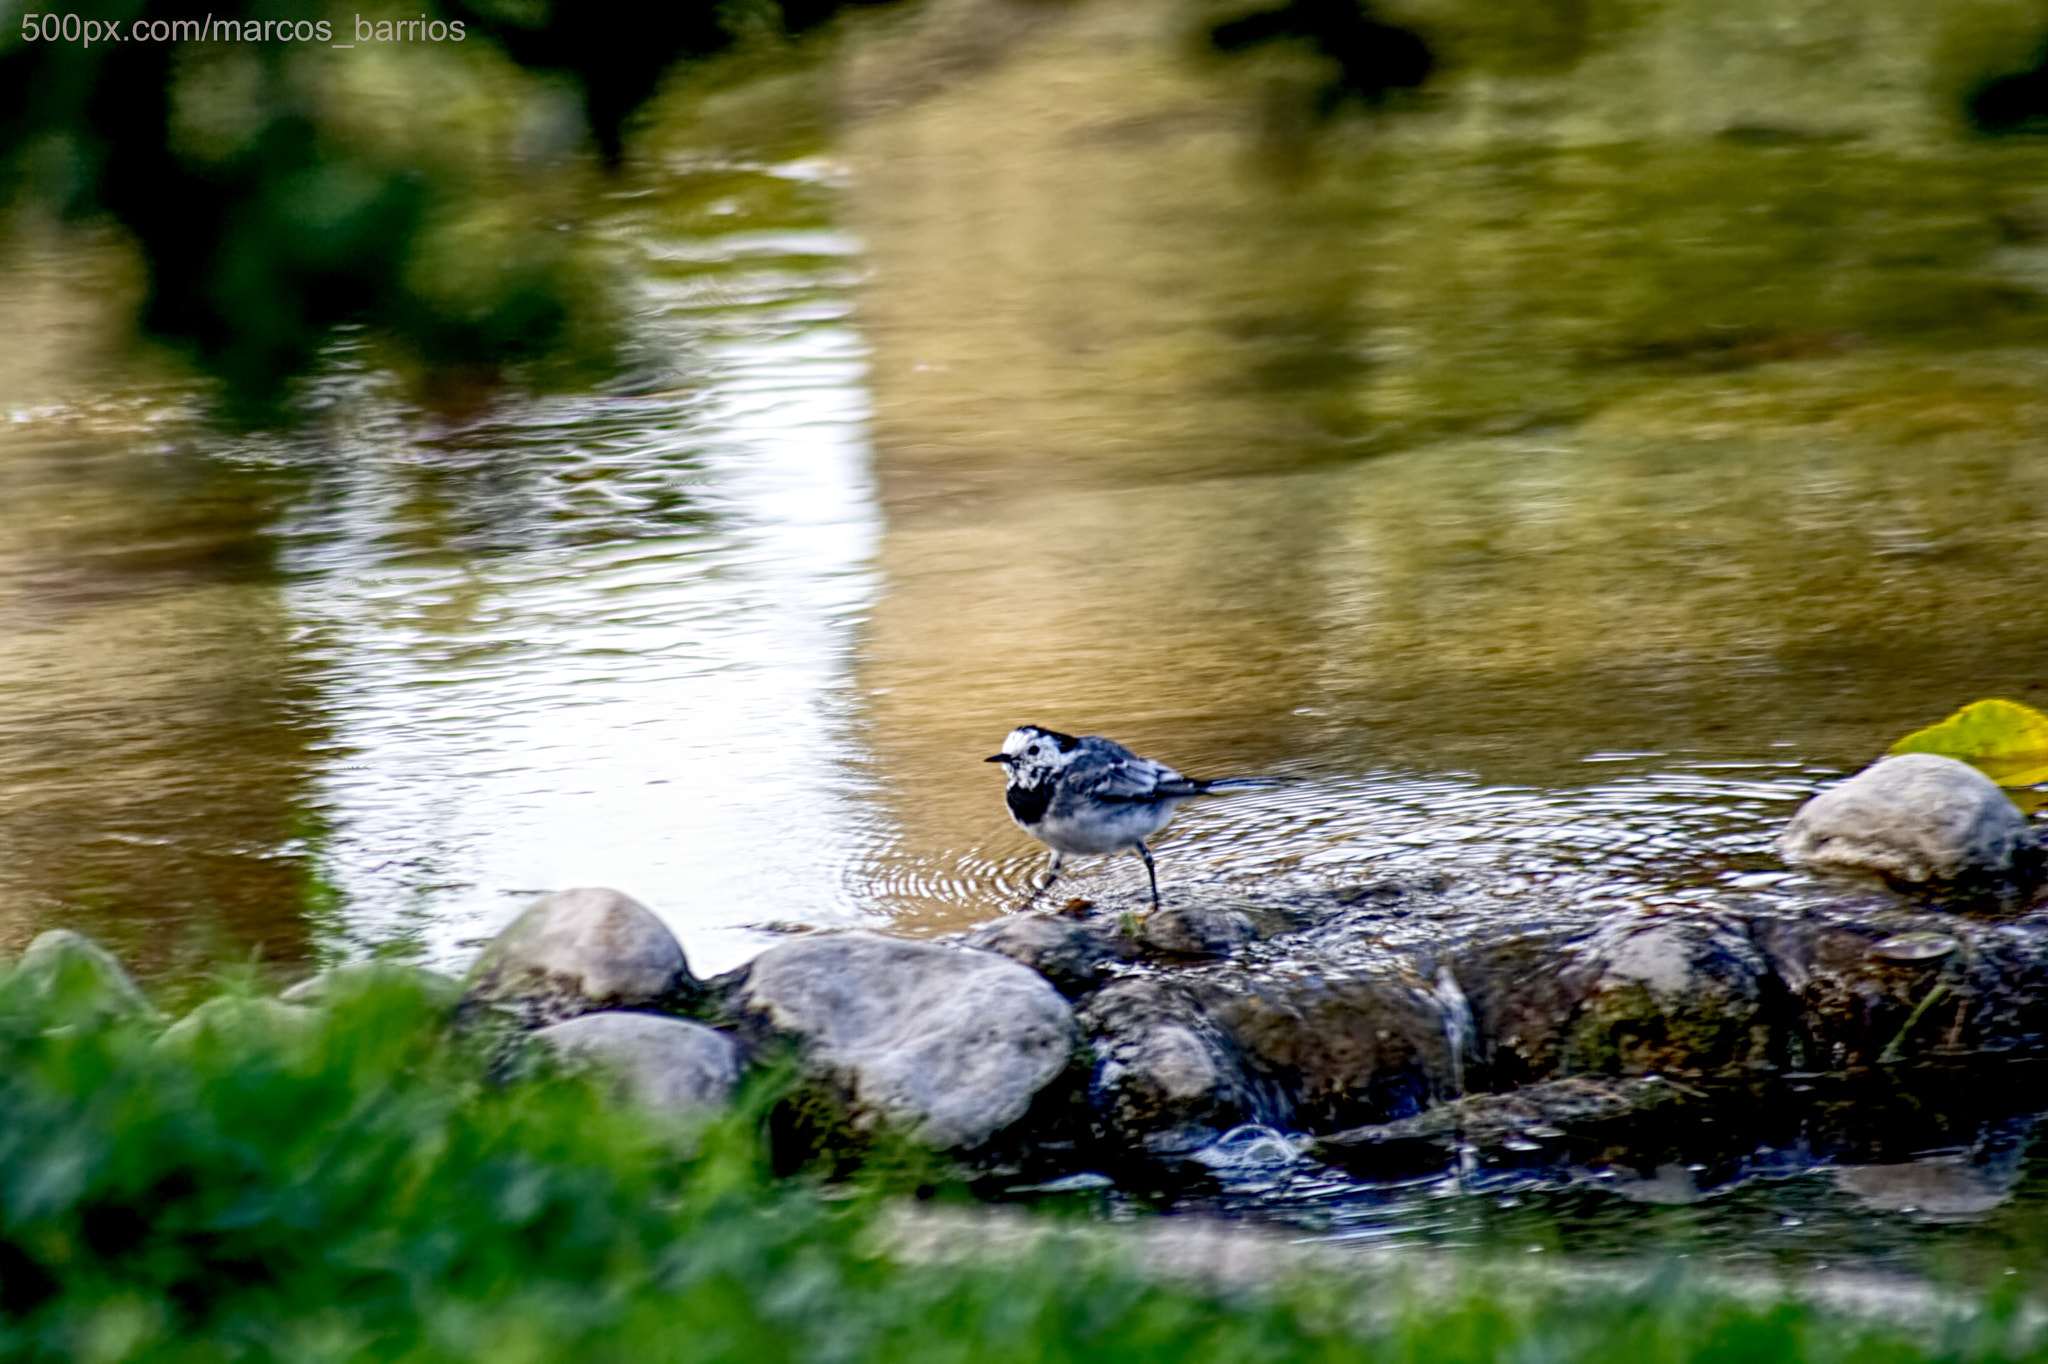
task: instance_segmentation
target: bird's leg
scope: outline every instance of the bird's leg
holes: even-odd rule
[[[1043,876],[1032,893],[1020,907],[1018,912],[1029,909],[1052,885],[1057,878],[1062,865],[1063,854],[1055,849],[1051,854],[1049,863]]]
[[[1144,842],[1140,839],[1135,846],[1146,867],[1150,884],[1153,912],[1160,910],[1160,900],[1156,876],[1156,868],[1153,856]]]

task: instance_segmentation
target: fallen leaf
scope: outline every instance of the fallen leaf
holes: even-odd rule
[[[2048,715],[2024,704],[2000,699],[1989,699],[1970,704],[1939,723],[1905,736],[1890,748],[1891,755],[1915,752],[1935,753],[1958,759],[1974,766],[2002,786],[2017,787],[2048,781]]]

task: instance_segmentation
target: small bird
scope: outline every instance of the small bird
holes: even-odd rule
[[[1147,867],[1154,911],[1160,907],[1155,861],[1145,841],[1165,828],[1182,802],[1196,797],[1278,784],[1271,778],[1193,779],[1102,736],[1074,736],[1026,724],[1010,731],[999,752],[984,761],[1003,764],[1008,778],[1005,799],[1015,823],[1052,850],[1046,874],[1027,906],[1055,882],[1066,854],[1107,855],[1134,849]]]

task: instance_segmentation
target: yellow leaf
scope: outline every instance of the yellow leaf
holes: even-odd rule
[[[1890,753],[1928,752],[1952,757],[1973,765],[2002,786],[2017,787],[2048,781],[2048,714],[2016,702],[1992,698],[1968,705],[1940,723],[1907,735],[1892,746]]]

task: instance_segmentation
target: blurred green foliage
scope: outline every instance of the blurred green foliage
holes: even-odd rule
[[[829,21],[846,0],[740,0],[659,7],[496,0],[354,10],[310,0],[247,0],[208,12],[177,0],[105,0],[72,19],[14,8],[0,31],[0,170],[9,199],[116,218],[137,242],[150,272],[143,330],[184,350],[223,381],[224,411],[247,424],[279,419],[292,377],[304,374],[337,325],[361,323],[419,373],[444,386],[487,380],[511,365],[540,383],[584,381],[612,367],[620,335],[617,298],[602,250],[583,230],[606,168],[617,168],[634,115],[674,66],[745,48],[776,49]],[[90,42],[85,17],[123,36]],[[265,40],[224,39],[260,24]]]
[[[287,1028],[267,1021],[282,1005],[230,993],[209,1004],[206,1027],[182,1026],[159,1042],[155,1020],[99,1008],[104,982],[85,972],[19,973],[0,981],[0,1359],[127,1360],[770,1361],[1339,1360],[1792,1361],[1988,1358],[2012,1343],[2010,1316],[1994,1312],[1947,1336],[1853,1325],[1796,1306],[1750,1306],[1666,1284],[1643,1296],[1499,1293],[1478,1275],[1459,1293],[1355,1276],[1338,1283],[1276,1281],[1225,1293],[1163,1281],[1062,1231],[960,1263],[902,1264],[880,1252],[891,1205],[877,1182],[841,1190],[768,1176],[759,1120],[772,1091],[697,1129],[608,1105],[584,1080],[546,1075],[496,1082],[481,1048],[452,1033],[424,989],[393,972],[339,976],[326,1006]]]

